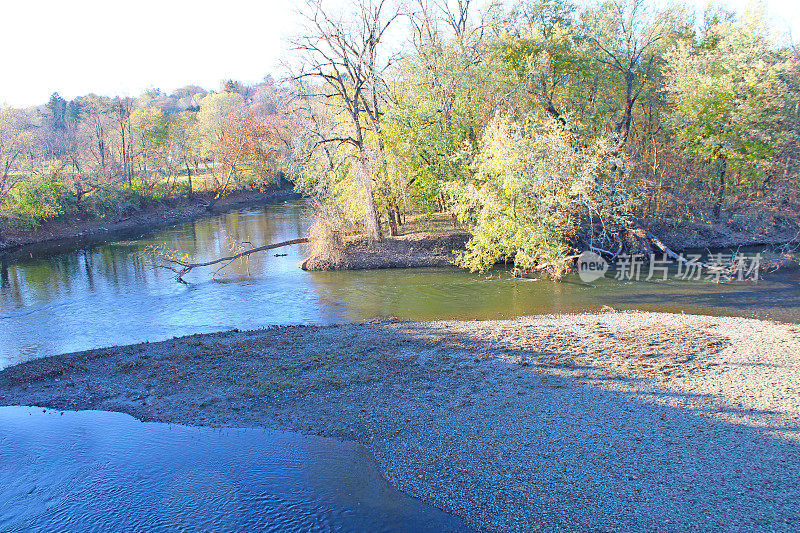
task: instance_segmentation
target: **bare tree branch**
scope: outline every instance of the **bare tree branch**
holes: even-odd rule
[[[194,262],[185,257],[180,257],[177,252],[165,249],[163,246],[149,247],[144,253],[149,256],[155,262],[157,266],[171,270],[177,274],[177,281],[185,283],[183,277],[195,268],[206,267],[221,263],[226,263],[222,268],[236,260],[254,253],[265,251],[287,246],[309,242],[309,238],[303,237],[263,246],[248,249],[230,256],[220,258],[204,262]]]

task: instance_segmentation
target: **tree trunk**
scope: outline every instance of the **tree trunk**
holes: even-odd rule
[[[719,180],[719,185],[717,193],[717,197],[713,212],[716,219],[719,219],[721,215],[721,210],[726,191],[726,182],[727,160],[723,157],[720,161]]]
[[[186,170],[187,170],[188,181],[189,191],[189,195],[192,195],[193,191],[192,176],[191,169],[188,163],[188,161],[185,161]]]
[[[371,109],[366,98],[362,96],[362,102],[368,118],[377,137],[378,151],[380,166],[380,172],[383,178],[382,182],[386,199],[389,224],[389,230],[390,236],[396,236],[397,230],[392,211],[392,202],[389,181],[388,163],[385,152],[385,146],[379,116],[377,94],[373,85],[372,95],[373,105]],[[374,196],[370,185],[371,200],[374,207]],[[380,233],[380,224],[377,223],[378,230]],[[377,238],[383,237],[379,234]]]
[[[615,160],[622,158],[629,137],[632,120],[632,110],[637,97],[633,95],[633,86],[634,76],[630,71],[625,74],[626,88],[626,105],[621,121],[614,123],[612,140],[614,144],[610,154]],[[624,170],[617,165],[616,160],[611,164],[612,179],[616,182],[615,175],[621,177]]]
[[[122,123],[120,128],[121,134],[121,155],[123,167],[123,179],[127,179],[129,187],[132,187],[132,179],[131,172],[129,172],[127,155],[126,144],[126,139],[124,123]]]
[[[389,209],[388,214],[389,232],[390,236],[398,236],[398,225],[395,217],[396,213],[393,209]]]
[[[358,167],[362,184],[364,188],[365,204],[365,224],[367,236],[370,242],[381,240],[381,235],[377,209],[374,197],[372,179],[372,175],[368,160],[368,156],[365,151],[364,147],[359,147]]]
[[[562,126],[566,126],[567,124],[565,119],[561,115],[555,108],[552,102],[548,102],[548,103],[545,107],[545,111],[547,115],[557,122]]]

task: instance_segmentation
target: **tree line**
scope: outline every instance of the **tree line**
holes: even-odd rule
[[[215,194],[238,188],[264,188],[274,185],[281,175],[279,160],[286,149],[282,139],[284,120],[280,113],[280,103],[284,98],[283,89],[270,76],[259,84],[247,85],[231,80],[224,81],[219,91],[209,91],[197,86],[185,86],[168,95],[157,89],[147,91],[138,97],[108,97],[91,94],[67,101],[55,92],[46,104],[27,108],[0,107],[0,210],[6,226],[36,227],[44,221],[72,216],[95,217],[135,210],[166,199],[197,193]]]

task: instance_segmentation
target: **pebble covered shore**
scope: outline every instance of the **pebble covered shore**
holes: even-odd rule
[[[279,327],[256,331],[212,334],[56,356],[0,370],[0,404],[123,411],[142,419],[217,426],[265,426],[358,441],[371,451],[389,480],[407,492],[467,519],[473,527],[496,531],[799,531],[800,519],[800,326],[747,319],[635,312],[612,312],[488,321],[418,323],[394,321],[323,327]]]

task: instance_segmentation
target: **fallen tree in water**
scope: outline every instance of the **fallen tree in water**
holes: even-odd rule
[[[309,243],[309,238],[302,237],[281,242],[247,249],[231,255],[204,262],[194,262],[187,254],[181,255],[176,251],[167,249],[163,244],[147,248],[144,252],[154,263],[157,267],[169,269],[177,274],[176,280],[185,284],[183,277],[195,268],[206,267],[224,263],[215,273],[237,260],[255,253],[266,251],[296,244]]]
[[[730,264],[713,264],[699,260],[699,255],[690,259],[685,256],[674,251],[648,229],[644,228],[637,223],[629,221],[623,233],[633,237],[636,244],[634,250],[629,250],[633,255],[640,254],[652,261],[655,255],[653,247],[677,263],[690,268],[702,268],[717,276],[719,281],[732,281],[741,275],[740,270],[743,266],[733,259]],[[788,243],[773,252],[775,257],[763,258],[756,267],[759,272],[771,273],[780,269],[796,267],[800,264],[796,252],[798,246]],[[619,243],[621,251],[625,247],[622,238]],[[619,250],[612,259],[619,255]],[[794,241],[798,240],[796,235]]]

